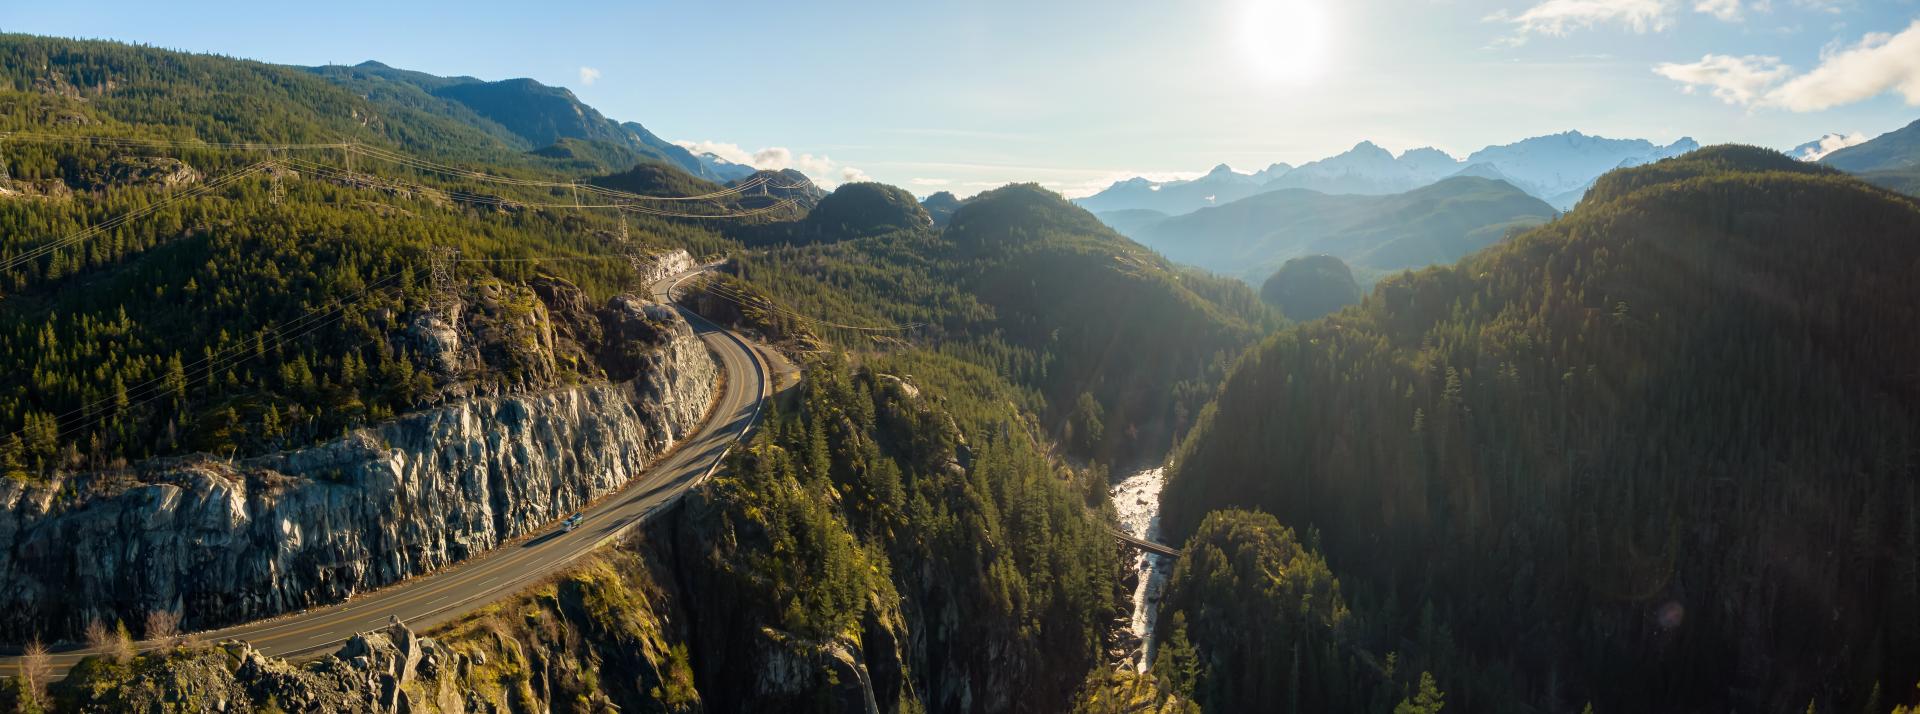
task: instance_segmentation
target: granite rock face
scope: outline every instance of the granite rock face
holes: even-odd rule
[[[151,611],[173,611],[187,630],[202,630],[339,601],[353,594],[445,567],[536,530],[631,481],[700,423],[715,397],[718,370],[704,345],[673,310],[624,295],[597,312],[593,329],[619,336],[583,350],[617,356],[594,374],[618,377],[524,392],[458,398],[315,446],[231,462],[204,456],[156,461],[126,472],[76,474],[33,485],[0,480],[0,641],[73,638],[94,618],[137,626]],[[567,352],[549,324],[529,343],[547,351],[543,364]],[[472,350],[471,334],[456,331],[436,336],[456,351]]]

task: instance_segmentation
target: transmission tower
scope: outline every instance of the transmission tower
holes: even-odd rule
[[[429,253],[429,273],[432,296],[432,309],[443,311],[449,310],[453,301],[454,290],[453,285],[455,266],[459,253],[457,249],[446,246],[434,246]]]
[[[268,168],[271,181],[271,187],[270,202],[274,205],[281,205],[287,197],[287,190],[284,184],[282,174],[286,172],[284,166],[276,162]]]

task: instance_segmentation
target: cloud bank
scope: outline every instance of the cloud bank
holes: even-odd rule
[[[1682,84],[1687,92],[1705,88],[1725,103],[1756,108],[1780,108],[1795,112],[1819,111],[1865,100],[1891,91],[1901,94],[1909,105],[1920,106],[1920,19],[1899,33],[1870,33],[1854,45],[1823,53],[1819,65],[1807,72],[1797,75],[1777,57],[1754,55],[1745,56],[1707,55],[1697,62],[1659,64],[1653,71]]]
[[[839,184],[872,180],[865,172],[857,168],[842,165],[823,154],[796,153],[785,147],[770,147],[751,152],[736,144],[703,140],[698,142],[680,141],[675,143],[697,154],[711,153],[730,162],[752,166],[757,169],[770,170],[794,169],[830,188]]]
[[[1672,26],[1680,10],[1681,0],[1544,0],[1517,14],[1502,10],[1486,17],[1486,21],[1511,23],[1516,34],[1498,41],[1509,46],[1523,44],[1527,35],[1563,36],[1575,31],[1606,25],[1617,25],[1638,34],[1666,31]],[[1772,11],[1772,0],[1692,0],[1691,7],[1696,12],[1728,22],[1743,22],[1748,12],[1763,13]],[[1796,0],[1796,2],[1817,2],[1821,0]]]
[[[1817,161],[1832,153],[1841,149],[1867,142],[1872,138],[1861,132],[1855,132],[1851,134],[1832,133],[1827,135],[1807,146],[1793,157],[1806,161]]]
[[[1513,23],[1521,33],[1563,36],[1576,29],[1585,29],[1604,24],[1620,24],[1637,33],[1664,31],[1671,24],[1673,12],[1672,0],[1546,0],[1516,15],[1495,17]]]
[[[578,70],[579,79],[582,84],[589,86],[593,84],[603,75],[599,69],[585,66],[581,66]]]

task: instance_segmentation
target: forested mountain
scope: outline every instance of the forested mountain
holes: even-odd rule
[[[1310,529],[1351,608],[1345,630],[1353,647],[1434,673],[1452,711],[1674,711],[1863,711],[1906,700],[1920,667],[1920,527],[1914,443],[1920,438],[1919,289],[1920,209],[1912,200],[1768,150],[1722,146],[1604,176],[1574,213],[1449,266],[1385,279],[1361,306],[1276,334],[1241,360],[1174,459],[1163,522],[1175,540],[1206,531],[1203,515],[1219,508],[1257,507],[1296,529]],[[1188,623],[1200,659],[1217,658],[1238,636],[1203,636]]]
[[[623,159],[602,137],[565,137],[539,147],[497,117],[433,93],[474,82],[301,69],[113,44],[7,36],[0,43],[0,125],[7,170],[0,205],[0,434],[6,493],[57,493],[79,473],[136,484],[151,456],[272,454],[431,405],[618,379],[580,343],[593,324],[571,322],[559,304],[634,290],[633,258],[668,249],[738,257],[743,292],[771,288],[788,306],[742,313],[776,335],[819,330],[802,344],[856,355],[812,354],[804,383],[714,480],[688,497],[658,540],[617,551],[559,579],[559,593],[596,593],[584,609],[537,585],[503,622],[494,611],[438,637],[492,654],[493,667],[439,665],[474,689],[534,708],[589,702],[678,709],[703,698],[718,710],[817,706],[854,690],[910,711],[1058,711],[1106,653],[1118,596],[1119,553],[1103,528],[1104,469],[1059,459],[1052,438],[1097,459],[1160,455],[1236,353],[1277,322],[1245,286],[1178,271],[1049,193],[1018,186],[968,202],[941,233],[904,191],[874,184],[851,184],[815,218],[685,219],[646,203],[627,213],[581,208],[612,191],[682,196],[721,188],[665,162]],[[223,691],[231,703],[304,710],[316,702],[220,684],[251,670],[225,650],[190,644],[147,658],[96,657],[53,702],[107,712]],[[423,362],[441,313],[473,327],[475,364],[452,381]],[[795,172],[766,172],[768,191],[673,204],[672,211],[729,211],[817,193]],[[813,243],[744,250],[744,243],[804,227]],[[904,319],[926,323],[904,332],[871,332],[835,326]],[[32,692],[4,680],[0,704],[39,705]],[[270,152],[209,142],[313,143]],[[535,672],[526,657],[536,653],[567,669]]]
[[[1016,185],[981,194],[964,203],[944,230],[915,226],[851,240],[819,241],[807,234],[741,262],[742,274],[803,315],[835,316],[827,331],[883,351],[904,343],[958,357],[1001,374],[1030,395],[1022,405],[1041,415],[1049,430],[1074,453],[1112,462],[1158,457],[1189,423],[1234,355],[1278,320],[1245,285],[1181,270],[1104,227],[1089,214],[1037,186]]]
[[[361,156],[359,168],[402,181],[368,186],[347,178],[341,151],[322,148],[282,154],[279,167],[254,164],[273,155],[200,146],[199,141],[329,143],[354,135],[379,151],[411,151],[440,160],[498,161],[493,170],[528,177],[566,178],[479,125],[433,111],[415,95],[361,97],[317,75],[291,68],[103,43],[6,36],[0,124],[24,134],[4,144],[8,176],[0,202],[0,292],[0,364],[0,429],[17,432],[19,443],[6,446],[10,473],[86,468],[186,450],[247,453],[306,442],[416,406],[442,386],[414,370],[402,339],[393,338],[426,303],[429,246],[457,247],[467,262],[456,268],[464,282],[522,282],[539,271],[575,282],[601,298],[634,280],[620,253],[682,247],[707,253],[724,240],[707,227],[644,216],[630,218],[631,247],[615,246],[620,230],[612,212],[518,211],[498,201],[569,203],[578,199],[563,189],[501,185],[414,171],[379,154]],[[706,187],[669,168],[653,189],[676,191]],[[603,256],[612,260],[564,259],[540,267],[523,259],[528,255]],[[87,228],[129,212],[142,216],[97,234]],[[451,200],[447,189],[487,200]]]
[[[1859,173],[1920,170],[1920,121],[1915,121],[1905,127],[1879,136],[1867,142],[1837,150],[1822,157],[1820,162],[1848,172]]]
[[[1840,149],[1822,157],[1820,162],[1858,175],[1869,182],[1910,195],[1920,195],[1920,120],[1900,129],[1887,133],[1861,144]]]
[[[1262,284],[1260,293],[1263,300],[1278,309],[1290,320],[1301,321],[1317,319],[1361,300],[1361,291],[1350,270],[1339,258],[1319,254],[1290,259]]]
[[[934,226],[943,228],[947,225],[952,215],[960,206],[962,202],[953,194],[947,191],[941,191],[933,194],[921,201],[922,208],[926,211]]]
[[[714,182],[728,182],[752,173],[752,167],[714,163],[655,135],[637,122],[615,122],[581,101],[566,88],[548,86],[526,77],[490,82],[471,77],[445,77],[396,68],[371,60],[352,66],[329,65],[308,69],[360,94],[400,102],[455,117],[505,139],[523,149],[538,150],[569,140],[595,146],[599,152],[614,152],[618,158],[607,165],[618,169],[644,158],[670,163],[693,175]]]
[[[1541,223],[1556,214],[1552,207],[1504,182],[1474,177],[1456,177],[1406,193],[1387,196],[1332,195],[1298,189],[1268,192],[1225,205],[1159,221],[1140,221],[1131,216],[1114,217],[1127,235],[1174,260],[1253,282],[1263,280],[1291,257],[1316,254],[1336,255],[1352,267],[1363,285],[1394,271],[1450,262],[1497,241],[1512,231]]]
[[[856,182],[842,185],[822,199],[806,217],[803,228],[812,230],[815,235],[835,239],[851,238],[906,229],[922,228],[932,225],[933,220],[910,193],[896,187],[870,182]]]

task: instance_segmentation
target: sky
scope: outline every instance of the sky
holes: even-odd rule
[[[568,88],[613,119],[640,122],[665,138],[770,168],[795,167],[827,182],[872,178],[922,194],[948,189],[962,196],[1014,181],[1034,181],[1076,197],[1121,179],[1191,177],[1223,162],[1244,171],[1326,157],[1367,139],[1394,151],[1430,145],[1460,156],[1482,147],[1565,130],[1666,143],[1687,135],[1705,144],[1735,142],[1785,149],[1834,133],[1856,142],[1920,119],[1920,0],[1058,0],[723,2],[369,2],[299,3],[89,0],[0,5],[0,31],[115,40],[291,64],[381,62],[408,69],[493,79],[527,77]]]

